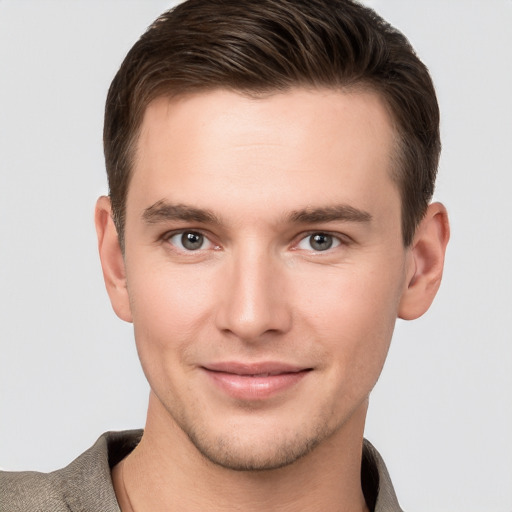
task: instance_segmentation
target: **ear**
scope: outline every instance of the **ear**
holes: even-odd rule
[[[105,284],[113,308],[118,317],[128,322],[132,321],[128,292],[126,282],[125,264],[119,241],[117,231],[113,220],[110,199],[105,196],[101,196],[96,203],[95,214],[95,222],[98,241],[98,246]]]
[[[441,203],[432,203],[428,208],[426,213],[416,230],[413,242],[410,248],[408,266],[406,286],[399,305],[398,316],[403,319],[410,320],[420,317],[428,310],[439,288],[443,271],[445,254],[450,232],[447,211]]]

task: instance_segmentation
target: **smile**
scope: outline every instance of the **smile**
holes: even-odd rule
[[[202,368],[216,388],[234,399],[246,401],[257,401],[267,399],[273,396],[286,391],[298,384],[312,369],[308,368],[302,368],[285,364],[272,362],[266,363],[247,364],[228,362],[208,365]]]

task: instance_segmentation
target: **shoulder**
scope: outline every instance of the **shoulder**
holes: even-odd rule
[[[40,511],[51,510],[57,512],[69,510],[62,500],[61,492],[55,482],[52,473],[47,474],[35,472],[2,472],[0,474],[0,510],[3,512],[13,512]]]
[[[129,431],[125,432],[110,432],[103,434],[93,446],[64,468],[50,473],[28,472],[0,472],[0,512],[53,512],[93,510],[102,510],[106,512],[118,512],[119,509],[111,481],[110,469],[130,452],[139,442],[142,431]]]
[[[362,487],[365,498],[370,509],[376,512],[402,512],[393,487],[389,473],[383,460],[379,453],[376,449],[368,440],[364,439],[362,459],[361,476]]]

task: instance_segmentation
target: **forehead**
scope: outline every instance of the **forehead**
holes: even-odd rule
[[[396,189],[390,177],[394,148],[394,132],[391,120],[383,101],[374,92],[294,89],[287,92],[260,97],[251,97],[222,89],[170,99],[162,97],[151,102],[144,115],[137,147],[133,176],[128,194],[127,207],[136,198],[140,209],[161,199],[191,203],[199,200],[212,203],[224,200],[236,204],[235,197],[246,203],[278,201],[282,207],[291,209],[323,201],[332,203],[360,201],[368,203],[378,201],[383,188]],[[215,198],[210,192],[213,188],[216,193]]]

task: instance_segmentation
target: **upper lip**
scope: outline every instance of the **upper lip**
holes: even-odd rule
[[[270,361],[268,362],[246,363],[238,362],[220,362],[207,364],[203,366],[206,370],[244,376],[277,375],[287,373],[296,373],[301,371],[310,370],[311,368],[299,366],[287,363]]]

